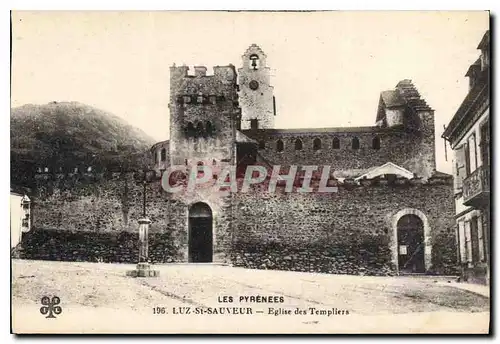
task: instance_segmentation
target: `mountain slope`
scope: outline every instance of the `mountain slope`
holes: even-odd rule
[[[37,168],[61,169],[66,172],[76,167],[92,166],[96,168],[102,167],[107,169],[136,168],[146,163],[147,151],[155,141],[139,129],[133,127],[120,118],[116,116],[90,106],[75,102],[54,102],[44,105],[34,105],[30,104],[11,109],[11,182],[25,184],[25,178],[31,179]]]

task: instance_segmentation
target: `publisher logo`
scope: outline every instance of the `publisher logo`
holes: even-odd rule
[[[56,315],[58,315],[62,313],[62,307],[58,306],[60,303],[60,298],[56,296],[49,298],[48,296],[44,296],[41,300],[41,304],[43,305],[40,309],[40,313],[43,315],[47,315],[46,318],[56,318],[55,314]]]

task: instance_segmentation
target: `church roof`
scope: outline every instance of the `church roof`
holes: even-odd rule
[[[428,111],[432,110],[426,102],[422,97],[410,79],[406,79],[401,81],[396,85],[396,89],[400,92],[401,95],[405,100],[409,107],[415,110],[428,110]]]
[[[380,95],[379,105],[377,111],[376,123],[385,117],[385,108],[405,107],[411,111],[432,111],[432,109],[421,96],[414,84],[410,79],[405,79],[398,82],[395,89],[381,92]]]

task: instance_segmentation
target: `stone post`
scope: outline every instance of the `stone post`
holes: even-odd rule
[[[139,219],[139,252],[138,263],[135,270],[126,271],[127,276],[136,277],[154,277],[159,276],[159,271],[151,269],[151,267],[148,261],[149,260],[148,249],[148,235],[149,225],[151,222],[148,218],[144,217],[144,218]]]
[[[146,218],[139,219],[139,260],[139,264],[144,263],[148,263],[148,235],[149,225],[151,221],[147,218]]]

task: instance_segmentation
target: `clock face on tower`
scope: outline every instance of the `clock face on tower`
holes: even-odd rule
[[[256,80],[252,80],[249,84],[250,89],[255,90],[257,90],[259,86],[259,84]]]

